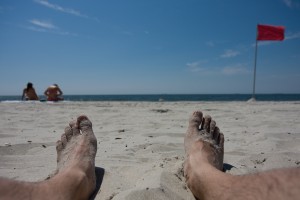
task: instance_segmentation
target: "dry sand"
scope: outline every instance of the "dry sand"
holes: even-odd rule
[[[33,181],[44,180],[56,167],[56,156],[55,143],[59,138],[68,122],[81,114],[85,114],[89,117],[93,124],[94,131],[99,143],[96,164],[98,171],[104,170],[105,174],[96,199],[195,199],[186,187],[182,173],[182,166],[184,158],[183,139],[188,123],[188,118],[194,110],[202,110],[205,114],[209,114],[216,120],[218,125],[225,136],[225,163],[226,173],[237,174],[252,173],[263,170],[284,167],[300,167],[300,102],[255,102],[251,103],[243,102],[71,102],[49,103],[31,102],[7,103],[1,102],[0,107],[1,116],[0,145],[0,176],[18,180]]]

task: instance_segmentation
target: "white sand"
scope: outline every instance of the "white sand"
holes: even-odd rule
[[[105,169],[104,178],[96,199],[195,199],[186,187],[182,176],[183,150],[183,137],[188,124],[188,118],[194,110],[202,110],[205,114],[209,114],[216,120],[219,127],[225,135],[225,160],[227,173],[236,174],[252,173],[258,171],[284,167],[300,167],[300,102],[255,102],[251,103],[243,102],[65,102],[57,103],[24,102],[20,103],[0,103],[0,121],[1,125],[0,136],[0,176],[18,180],[35,181],[42,180],[56,168],[56,156],[55,143],[70,120],[81,114],[85,114],[89,117],[93,124],[94,131],[99,143],[95,166]]]

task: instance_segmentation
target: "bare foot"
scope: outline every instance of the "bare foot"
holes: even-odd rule
[[[216,125],[216,122],[208,115],[204,117],[201,111],[194,112],[189,121],[189,126],[184,140],[184,144],[186,153],[186,159],[184,165],[184,172],[186,179],[187,184],[194,194],[198,192],[193,190],[194,185],[199,185],[199,182],[196,183],[195,178],[198,182],[198,176],[196,179],[195,177],[202,173],[207,173],[207,169],[212,168],[220,170],[224,169],[223,168],[224,142],[224,136]]]
[[[74,172],[78,174],[83,174],[85,179],[85,183],[82,189],[86,194],[90,195],[94,190],[96,185],[95,166],[95,159],[97,148],[97,141],[92,129],[92,124],[89,119],[85,116],[79,116],[75,122],[70,122],[69,126],[65,128],[65,133],[61,135],[61,140],[57,141],[56,147],[57,151],[57,175],[62,174],[66,172]]]
[[[76,122],[71,122],[69,126],[65,129],[65,133],[61,135],[61,140],[57,141],[56,150],[57,148],[57,171],[55,175],[49,179],[44,181],[34,183],[18,181],[0,178],[0,199],[8,199],[12,200],[23,199],[35,199],[54,200],[59,199],[70,200],[89,199],[89,198],[95,189],[96,185],[95,164],[95,157],[97,149],[97,141],[92,129],[92,124],[86,116],[81,116],[77,118]]]

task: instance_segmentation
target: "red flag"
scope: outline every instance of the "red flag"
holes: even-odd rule
[[[262,25],[261,25],[257,25],[257,40],[277,40],[281,41],[284,40],[284,33],[285,27],[281,26]]]

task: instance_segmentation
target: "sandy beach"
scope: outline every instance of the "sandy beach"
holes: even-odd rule
[[[98,172],[98,178],[99,189],[95,198],[104,200],[113,199],[195,199],[186,186],[182,171],[182,166],[184,158],[183,139],[191,113],[196,110],[201,110],[205,114],[211,115],[225,136],[225,165],[226,173],[235,174],[253,173],[276,168],[300,166],[300,102],[149,102],[61,102],[57,103],[25,102],[14,103],[2,102],[0,106],[1,117],[0,144],[0,176],[17,180],[32,181],[43,180],[56,169],[56,155],[55,144],[70,121],[81,114],[87,115],[92,122],[94,131],[98,141],[98,150],[96,158],[96,165]],[[103,171],[105,176],[100,176]]]

